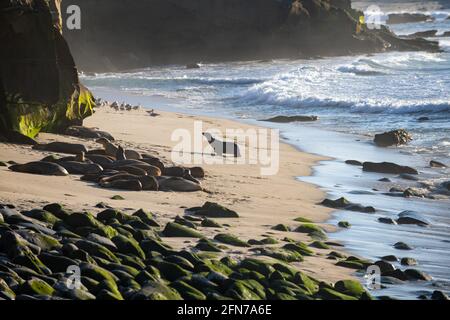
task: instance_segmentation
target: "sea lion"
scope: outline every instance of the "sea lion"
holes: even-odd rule
[[[131,180],[117,180],[101,184],[102,187],[107,188],[112,188],[124,190],[136,191],[140,191],[142,190],[142,186],[141,182],[137,179],[133,179]]]
[[[96,164],[73,161],[62,161],[57,163],[63,167],[71,174],[79,174],[83,175],[88,174],[95,174],[99,173],[103,171],[103,169],[100,165]]]
[[[203,190],[201,186],[198,184],[180,177],[171,177],[167,178],[163,177],[159,177],[158,180],[159,185],[159,189],[163,191],[171,191],[192,192],[199,191]]]
[[[94,163],[98,164],[104,168],[108,168],[112,166],[113,166],[114,160],[107,156],[94,154],[89,154],[85,155],[85,157]]]
[[[129,165],[127,166],[114,167],[114,169],[121,171],[124,171],[131,174],[140,176],[143,175],[147,175],[147,173],[144,169],[134,166]]]
[[[209,133],[204,131],[203,135],[214,150],[215,154],[221,156],[229,154],[230,156],[231,154],[235,157],[240,157],[240,151],[239,147],[236,142],[232,142],[222,141],[215,138]]]
[[[117,160],[125,160],[127,159],[125,153],[125,151],[120,145],[117,149],[116,156],[115,156]]]
[[[115,157],[117,152],[118,148],[109,141],[108,139],[104,138],[99,138],[101,139],[97,139],[96,142],[102,145],[105,151],[106,155],[110,156]]]
[[[9,169],[15,172],[19,172],[26,173],[43,175],[60,176],[65,176],[69,175],[68,171],[63,167],[56,163],[40,161],[36,161],[23,164],[18,164],[10,166]]]
[[[33,146],[32,148],[38,150],[56,152],[70,154],[78,154],[82,152],[87,153],[88,151],[86,147],[85,146],[81,144],[77,144],[62,142],[50,142],[52,143],[44,144],[38,144]]]
[[[104,138],[99,139],[95,141],[100,144],[104,147],[107,156],[108,155],[114,157],[116,157],[119,148],[112,144],[108,139]],[[131,150],[124,150],[125,152],[125,159],[134,159],[138,160],[142,158],[142,156],[137,151]]]
[[[95,182],[97,183],[98,182],[103,178],[115,175],[121,173],[123,173],[122,172],[114,170],[104,170],[104,171],[94,174],[86,174],[82,176],[81,176],[80,180],[84,181]]]
[[[118,180],[138,180],[141,182],[143,191],[144,190],[152,190],[157,191],[159,187],[159,185],[155,177],[147,176],[139,176],[126,173],[118,173],[118,174],[100,179],[99,181],[100,185],[109,183]]]
[[[191,175],[190,170],[186,170],[184,175],[183,176],[184,179],[191,181],[195,183],[200,184],[200,181],[199,181]]]
[[[104,149],[92,149],[87,152],[87,155],[102,155],[106,156],[106,153]]]
[[[139,168],[144,170],[150,175],[157,176],[161,175],[161,170],[157,167],[148,164],[144,162],[138,160],[134,160],[131,162],[128,161],[128,159],[126,160],[118,160],[114,162],[112,167],[115,168],[120,168],[124,166],[130,166]]]
[[[189,168],[191,175],[195,178],[204,178],[205,176],[205,172],[203,168],[201,167],[191,167],[193,168]]]
[[[107,132],[98,130],[93,128],[90,128],[82,126],[71,126],[66,129],[65,134],[68,135],[83,138],[105,138],[111,141],[115,141],[112,135]]]
[[[161,162],[158,158],[147,155],[143,155],[142,154],[143,158],[139,160],[142,161],[153,166],[154,166],[158,167],[161,171],[162,172],[163,172],[165,167],[162,161]]]
[[[179,177],[183,177],[185,174],[186,169],[182,167],[165,167],[163,173],[164,176]]]

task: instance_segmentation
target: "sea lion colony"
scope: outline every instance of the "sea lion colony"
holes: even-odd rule
[[[45,175],[64,176],[71,174],[76,175],[81,175],[80,180],[97,183],[99,187],[106,188],[135,191],[171,191],[186,192],[203,191],[200,180],[206,176],[202,167],[187,168],[178,166],[167,166],[158,158],[148,154],[143,154],[137,151],[123,148],[119,145],[115,145],[108,138],[102,137],[95,141],[103,148],[88,150],[85,145],[65,142],[55,142],[34,145],[32,149],[50,152],[69,154],[71,156],[59,157],[53,154],[47,156],[40,160],[22,164],[13,163],[9,168],[11,171],[24,173]]]

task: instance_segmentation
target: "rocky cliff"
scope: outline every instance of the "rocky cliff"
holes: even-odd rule
[[[54,11],[58,8],[59,0],[0,0],[0,134],[4,138],[14,139],[20,133],[29,137],[33,137],[40,131],[58,132],[73,124],[80,124],[82,120],[93,113],[93,98],[90,92],[79,83],[78,75],[73,58],[65,40],[61,35],[59,15]]]
[[[422,41],[399,39],[385,28],[378,30],[371,30],[359,22],[360,13],[351,9],[350,0],[113,0],[62,0],[63,12],[66,5],[79,4],[82,14],[82,30],[64,30],[63,32],[71,47],[78,65],[86,71],[127,69],[148,66],[153,64],[184,63],[203,61],[262,59],[274,58],[311,57],[319,55],[341,55],[389,50],[415,50],[419,49],[436,50],[438,45]]]

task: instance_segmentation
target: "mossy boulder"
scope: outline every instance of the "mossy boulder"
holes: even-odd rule
[[[80,240],[76,242],[76,246],[90,254],[90,255],[99,257],[107,260],[111,262],[114,262],[119,263],[120,261],[118,257],[111,251],[104,246],[95,242],[86,240]]]
[[[168,222],[170,223],[167,223],[164,230],[163,231],[163,235],[167,237],[179,237],[198,238],[203,238],[203,235],[196,231],[191,228],[172,222]]]
[[[190,272],[184,269],[178,265],[174,263],[163,261],[159,261],[156,265],[157,268],[160,272],[162,276],[166,279],[170,281],[174,281],[185,276],[191,275],[190,274]]]
[[[55,290],[46,282],[45,281],[38,278],[31,278],[31,279],[24,282],[20,287],[18,291],[19,293],[24,294],[34,295],[47,296],[51,296],[54,294]]]
[[[325,233],[321,228],[314,224],[308,223],[303,223],[303,224],[299,226],[294,230],[295,232],[306,233],[313,239],[322,240],[326,239],[327,237]]]
[[[366,291],[359,281],[352,280],[343,280],[336,282],[335,287],[334,285],[335,290],[346,295],[358,298],[359,299],[363,297],[369,297],[368,293]]]
[[[223,206],[213,202],[205,202],[205,204],[201,207],[194,207],[187,210],[188,211],[193,214],[196,215],[212,218],[238,218],[239,216],[236,212]]]
[[[294,219],[294,221],[304,223],[314,223],[311,220],[303,217],[298,217]]]
[[[189,285],[183,281],[176,281],[169,285],[171,286],[171,287],[178,291],[182,298],[186,300],[206,300],[206,295],[205,295],[199,290]]]
[[[154,219],[154,215],[153,214],[142,209],[140,209],[133,213],[133,216],[137,216],[138,217],[145,223],[150,226],[155,227],[160,227],[159,223]]]
[[[114,274],[106,269],[101,267],[97,265],[86,263],[82,263],[81,265],[80,263],[81,273],[82,275],[95,280],[99,282],[105,281],[109,282],[113,282],[115,283],[118,279]]]
[[[304,256],[312,256],[314,253],[307,245],[301,242],[298,242],[294,243],[289,243],[285,244],[282,248],[286,250],[293,251],[298,253]]]
[[[201,225],[202,227],[215,228],[222,228],[222,225],[219,223],[211,219],[206,218],[202,220]]]
[[[317,296],[325,300],[358,300],[356,297],[350,296],[339,292],[330,288],[324,287],[326,288],[321,288],[317,294]]]
[[[195,247],[197,249],[201,251],[214,252],[221,252],[222,250],[213,242],[207,239],[200,239]]]
[[[221,234],[217,234],[214,238],[215,240],[225,244],[231,245],[239,247],[249,247],[251,246],[247,243],[241,240],[235,236],[231,234],[219,233]]]
[[[319,286],[317,280],[311,278],[304,273],[302,272],[297,272],[294,277],[293,280],[294,283],[306,289],[309,293],[313,294],[317,292],[319,288]]]
[[[178,291],[172,288],[161,282],[157,281],[148,281],[142,289],[132,296],[132,300],[182,300],[182,298]]]
[[[15,294],[14,292],[2,278],[0,278],[0,298],[11,300],[14,300],[16,295]]]
[[[69,216],[69,214],[62,204],[58,203],[52,203],[43,207],[43,210],[49,212],[55,216],[59,219],[64,220]]]
[[[244,268],[253,271],[257,272],[265,276],[269,276],[271,273],[275,271],[275,269],[269,262],[257,259],[251,258],[247,258],[243,260],[242,260],[240,264],[239,265],[240,268]]]
[[[287,226],[283,224],[278,224],[274,226],[271,229],[278,231],[289,232],[290,230],[291,229]]]
[[[309,245],[312,247],[320,249],[329,249],[330,247],[325,243],[321,241],[314,241]]]
[[[120,235],[118,235],[114,237],[113,236],[112,240],[117,247],[118,251],[124,254],[130,254],[135,255],[140,258],[143,259],[146,257],[144,252],[139,245],[137,241],[132,238],[128,238],[124,236]]]
[[[255,287],[254,288],[254,284],[249,282],[251,280],[236,280],[238,281],[234,281],[225,293],[225,295],[237,300],[260,300],[263,298],[254,291],[257,291]]]
[[[299,262],[303,261],[303,256],[297,252],[281,249],[270,249],[264,248],[260,250],[260,254],[263,255],[279,260],[283,262]]]
[[[34,209],[32,210],[23,212],[24,215],[37,220],[53,225],[57,222],[61,220],[51,213],[45,210],[38,209]]]

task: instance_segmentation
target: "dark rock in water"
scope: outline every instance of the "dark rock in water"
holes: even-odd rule
[[[417,265],[417,261],[413,258],[405,257],[403,258],[402,258],[400,262],[402,264],[400,265],[412,266]]]
[[[414,269],[406,269],[404,272],[404,273],[408,278],[410,280],[419,280],[428,281],[432,280],[432,277],[428,275],[421,271]]]
[[[384,182],[393,182],[388,178],[385,177],[380,179],[377,181]]]
[[[384,277],[388,277],[400,280],[401,281],[405,281],[409,280],[405,273],[401,270],[399,269],[395,269],[395,270],[390,272],[386,272],[383,276]]]
[[[349,222],[345,221],[339,221],[338,224],[339,227],[344,228],[350,228],[351,224]]]
[[[18,164],[10,166],[8,169],[15,172],[19,172],[33,174],[44,175],[61,176],[65,176],[69,174],[66,169],[59,165],[55,163],[39,161],[31,162],[24,164]]]
[[[33,149],[45,151],[48,151],[61,153],[74,154],[76,155],[82,153],[87,153],[87,149],[84,145],[80,144],[76,144],[63,142],[50,142],[52,143],[44,144],[38,144],[34,146],[33,145]]]
[[[403,197],[418,197],[422,198],[427,196],[427,192],[424,190],[419,189],[415,188],[407,188],[403,193]]]
[[[383,260],[381,260],[376,262],[375,261],[375,266],[376,265],[380,268],[381,274],[382,275],[386,274],[390,272],[393,272],[396,268],[390,263]]]
[[[449,300],[449,299],[448,295],[441,291],[437,290],[434,290],[431,297],[432,300]]]
[[[327,207],[339,209],[345,209],[345,210],[361,212],[368,213],[372,213],[376,211],[374,207],[368,206],[366,207],[359,204],[356,204],[352,203],[342,196],[341,198],[335,200],[325,199],[321,202],[322,205]]]
[[[403,173],[399,175],[399,178],[406,180],[413,181],[418,181],[419,179],[419,178],[413,175],[405,173]]]
[[[412,248],[407,244],[403,242],[398,242],[394,244],[394,248],[400,250],[412,250]]]
[[[407,131],[403,129],[398,129],[400,130],[396,130],[380,134],[376,134],[374,140],[375,144],[381,147],[386,147],[396,145],[401,145],[406,144],[413,139],[412,138],[411,136]]]
[[[372,172],[384,173],[395,174],[400,174],[404,173],[411,174],[418,174],[418,171],[416,169],[406,166],[402,166],[394,163],[386,162],[379,163],[369,162],[364,162],[363,165],[363,171]]]
[[[398,258],[394,255],[386,255],[388,256],[384,256],[380,259],[387,261],[394,262],[398,262]]]
[[[186,65],[186,69],[199,69],[201,67],[200,64],[196,63],[191,63]]]
[[[239,218],[239,215],[234,211],[216,203],[212,202],[205,202],[203,206],[201,207],[193,207],[186,210],[186,211],[195,215],[196,215],[213,218]]]
[[[412,38],[420,38],[435,37],[438,31],[439,30],[433,29],[435,30],[431,30],[416,32],[405,36],[405,37]]]
[[[389,14],[388,19],[386,22],[388,24],[395,24],[410,23],[419,22],[432,21],[435,19],[430,15],[429,15],[418,13],[391,13],[393,14]]]
[[[65,130],[65,134],[67,135],[84,138],[105,138],[111,141],[115,141],[111,134],[108,133],[104,131],[100,131],[96,129],[82,126],[70,126]]]
[[[317,121],[319,117],[315,116],[309,116],[299,115],[297,116],[278,116],[263,120],[260,121],[262,121],[280,123],[301,122]]]
[[[447,168],[447,166],[446,165],[442,163],[437,161],[431,160],[430,163],[430,167],[439,168]]]
[[[363,165],[363,163],[359,161],[355,160],[346,160],[345,163],[350,165],[361,166]]]
[[[378,221],[381,223],[390,224],[396,224],[396,221],[391,218],[387,217],[381,217],[379,219],[378,217]]]
[[[420,117],[416,120],[419,121],[428,121],[431,119],[429,117],[423,116],[425,117]]]
[[[416,212],[407,210],[400,213],[398,214],[399,218],[396,220],[398,224],[414,224],[418,225],[425,226],[429,225],[430,223],[427,219]]]

